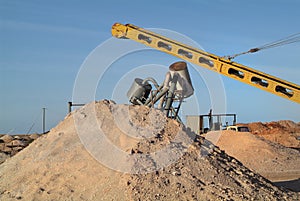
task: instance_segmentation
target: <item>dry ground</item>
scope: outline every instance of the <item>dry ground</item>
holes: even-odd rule
[[[109,101],[102,101],[89,104],[67,116],[64,120],[47,134],[40,137],[23,150],[0,165],[0,200],[156,200],[299,200],[299,194],[274,186],[271,182],[245,166],[238,160],[228,155],[203,137],[197,137],[187,129],[173,120],[168,119],[159,111],[139,106],[116,105]],[[108,141],[111,146],[107,146],[103,141]],[[124,158],[119,154],[124,153]]]

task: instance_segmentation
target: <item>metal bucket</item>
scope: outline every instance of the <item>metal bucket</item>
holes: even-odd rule
[[[137,105],[144,104],[149,95],[152,88],[150,84],[147,82],[143,82],[143,80],[139,78],[135,78],[134,82],[133,83],[127,93],[127,97],[128,97],[130,102]]]
[[[175,73],[178,75],[178,80],[176,86],[176,93],[181,94],[181,96],[185,98],[189,97],[194,94],[194,89],[192,85],[191,79],[189,74],[186,62],[180,61],[178,62],[176,62],[170,65],[169,70],[171,74],[171,77],[173,77]]]

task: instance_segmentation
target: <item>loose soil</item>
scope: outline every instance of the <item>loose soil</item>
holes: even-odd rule
[[[110,101],[105,100],[91,103],[69,114],[64,120],[47,134],[40,137],[14,156],[0,165],[0,200],[9,200],[299,200],[299,194],[275,186],[268,180],[248,168],[236,159],[228,155],[203,137],[196,136],[188,129],[174,120],[165,118],[161,111],[140,106],[117,105]],[[107,148],[104,141],[108,141],[112,146]],[[120,157],[120,153],[123,153],[124,157]]]

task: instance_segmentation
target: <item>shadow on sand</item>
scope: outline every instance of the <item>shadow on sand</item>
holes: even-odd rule
[[[296,192],[300,192],[300,177],[299,179],[287,181],[273,182],[273,184],[279,187],[283,187],[292,191]]]

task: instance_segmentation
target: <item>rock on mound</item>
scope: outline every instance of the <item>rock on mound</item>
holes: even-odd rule
[[[3,135],[0,139],[0,164],[2,163],[8,158],[16,154],[27,146],[33,141],[39,137],[39,135],[37,134],[34,134],[30,135]]]
[[[230,200],[297,200],[297,194],[285,191],[274,186],[264,178],[252,172],[235,159],[227,155],[218,148],[202,138],[197,137],[173,120],[168,119],[159,111],[140,106],[116,105],[108,101],[102,101],[89,104],[67,116],[65,120],[47,134],[37,139],[26,148],[0,166],[0,196],[2,200],[13,200],[17,199],[32,200],[194,200]]]

